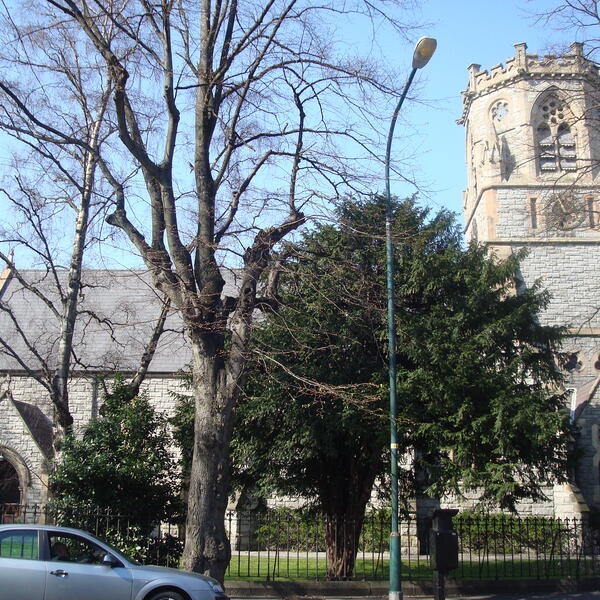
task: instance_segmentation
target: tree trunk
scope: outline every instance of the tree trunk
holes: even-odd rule
[[[63,436],[72,429],[73,419],[70,411],[68,390],[73,348],[73,339],[78,312],[79,293],[81,288],[82,269],[90,216],[90,206],[93,198],[97,159],[92,151],[87,151],[82,161],[83,178],[75,227],[66,291],[63,297],[63,311],[56,365],[51,381],[52,399],[55,407],[56,421],[53,443],[55,453],[59,452]],[[91,149],[99,150],[99,137],[109,96],[105,94],[97,117],[91,128],[87,140]]]
[[[235,398],[228,390],[223,362],[223,337],[215,334],[210,337],[215,346],[208,351],[206,341],[192,340],[194,393],[195,397],[195,437],[189,487],[186,527],[186,537],[183,558],[184,569],[207,574],[222,582],[231,556],[231,551],[224,524],[229,492],[229,472],[228,455]]]
[[[369,501],[377,472],[378,458],[382,451],[378,444],[369,449],[365,448],[354,457],[350,450],[345,454],[346,460],[341,462],[337,471],[328,478],[329,485],[320,491],[320,499],[325,515],[325,534],[328,578],[334,580],[347,579],[353,576],[356,558],[359,547],[359,542],[363,527],[366,507]],[[369,462],[368,455],[378,451],[378,455]]]
[[[364,506],[362,514],[352,517],[348,515],[326,515],[325,520],[325,532],[327,567],[327,578],[334,580],[342,580],[351,578],[354,572],[355,562],[360,537],[364,520]]]

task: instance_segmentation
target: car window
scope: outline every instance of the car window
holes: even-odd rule
[[[103,548],[86,539],[76,535],[48,531],[48,538],[51,561],[68,562],[75,562],[85,564],[101,564],[106,552]]]
[[[142,563],[133,558],[121,549],[116,547],[104,539],[101,538],[100,540],[117,558],[120,557],[124,558],[127,561],[132,564],[140,566]]]
[[[0,558],[16,558],[33,560],[37,560],[39,556],[38,536],[37,531],[19,530],[0,532]]]

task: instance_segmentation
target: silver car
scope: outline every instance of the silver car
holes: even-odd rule
[[[219,582],[208,577],[174,569],[141,565],[86,532],[74,529],[41,525],[0,525],[0,600],[228,600]]]

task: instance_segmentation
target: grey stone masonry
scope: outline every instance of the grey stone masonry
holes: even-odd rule
[[[0,453],[3,459],[9,460],[18,474],[21,497],[21,503],[35,504],[44,502],[47,497],[47,477],[49,466],[49,458],[37,442],[17,409],[9,391],[4,389],[0,396],[0,438]]]
[[[600,296],[600,137],[597,123],[600,80],[598,65],[586,59],[582,45],[575,42],[563,56],[541,56],[528,53],[526,44],[518,43],[514,57],[485,71],[475,64],[470,66],[468,87],[463,94],[464,108],[460,121],[466,128],[467,189],[464,195],[465,234],[467,239],[488,245],[500,258],[526,249],[517,288],[539,283],[551,293],[551,301],[541,316],[542,323],[567,327],[568,336],[563,348],[573,356],[566,375],[571,400],[570,409],[580,428],[578,444],[582,453],[575,484],[554,487],[550,497],[553,513],[567,516],[585,513],[588,505],[600,508],[600,440],[598,434],[600,418]],[[524,512],[548,513],[548,504],[522,508]]]
[[[47,477],[52,457],[47,448],[41,448],[16,405],[23,405],[38,409],[47,415],[49,434],[51,436],[53,410],[46,390],[32,378],[22,374],[12,374],[3,381],[0,390],[0,456],[9,460],[19,474],[21,494],[21,503],[37,504],[45,502],[48,496]],[[109,380],[100,381],[89,375],[81,374],[72,376],[69,387],[70,409],[74,418],[74,429],[76,433],[81,432],[88,423],[97,416],[105,388],[110,389],[113,382]],[[177,394],[190,394],[189,390],[183,378],[177,375],[159,376],[151,374],[145,379],[140,392],[147,394],[153,406],[168,416],[172,416],[176,406]]]
[[[92,419],[97,417],[105,389],[110,389],[113,383],[112,379],[98,379],[89,374],[77,374],[71,378],[69,386],[69,406],[74,419],[74,427],[76,431],[81,431]],[[176,402],[175,394],[189,394],[190,392],[183,377],[175,374],[167,376],[150,374],[141,386],[140,392],[147,394],[154,408],[170,416],[174,413]],[[47,391],[35,380],[25,375],[13,375],[6,380],[4,385],[10,390],[13,398],[39,407],[47,414],[51,415],[53,411]]]

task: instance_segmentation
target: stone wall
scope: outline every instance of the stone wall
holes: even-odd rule
[[[19,484],[22,504],[34,504],[44,502],[47,496],[47,487],[48,461],[30,433],[11,400],[10,396],[5,392],[0,398],[0,422],[2,426],[0,430],[0,454],[12,464],[19,477]]]
[[[581,453],[578,462],[578,484],[589,505],[600,509],[600,433],[599,429],[600,417],[600,406],[597,398],[592,402],[584,407],[577,421],[579,428],[578,447]]]
[[[555,512],[554,495],[554,486],[550,485],[544,488],[544,492],[546,500],[536,502],[529,500],[520,501],[517,505],[517,511],[520,516],[554,516]],[[455,508],[459,507],[463,510],[476,510],[480,508],[480,499],[481,495],[476,491],[466,492],[460,497],[452,495],[445,496],[440,503],[440,508]],[[500,508],[486,507],[486,510],[492,513],[498,513],[502,512]]]
[[[546,324],[567,326],[580,334],[592,334],[597,341],[600,330],[600,281],[598,269],[600,262],[600,244],[586,245],[574,243],[557,243],[552,245],[540,245],[530,244],[526,247],[528,253],[521,266],[521,271],[526,285],[530,286],[539,280],[544,288],[550,291],[551,297],[549,305],[542,315]],[[590,350],[594,346],[592,338],[578,342]],[[522,246],[514,245],[513,250],[518,251]]]
[[[52,420],[54,411],[47,392],[44,387],[30,377],[23,375],[12,375],[4,381],[1,392],[5,394],[0,401],[0,450],[17,470],[22,481],[26,479],[27,483],[22,486],[22,503],[32,504],[45,502],[47,498],[47,475],[49,467],[48,461],[28,430],[26,425],[7,395],[18,401],[31,404],[39,408]],[[74,431],[79,433],[98,413],[105,387],[97,378],[86,376],[74,376],[71,380],[69,388],[70,409],[74,418]],[[147,394],[153,406],[158,410],[170,416],[174,413],[176,402],[173,393],[189,393],[182,378],[173,376],[148,376],[140,391]],[[105,381],[105,385],[110,388],[112,381]]]
[[[70,407],[75,423],[76,430],[81,430],[91,419],[96,417],[101,403],[105,388],[109,390],[113,382],[111,379],[105,379],[103,383],[93,376],[77,375],[71,378],[69,385],[69,399]],[[177,376],[149,375],[141,386],[141,393],[147,393],[153,406],[171,416],[175,408],[176,401],[172,396],[172,392],[185,394],[190,392],[182,378]],[[48,415],[52,416],[52,405],[48,394],[44,387],[30,377],[23,375],[13,375],[6,381],[3,389],[10,389],[14,399],[32,404],[40,408]]]

